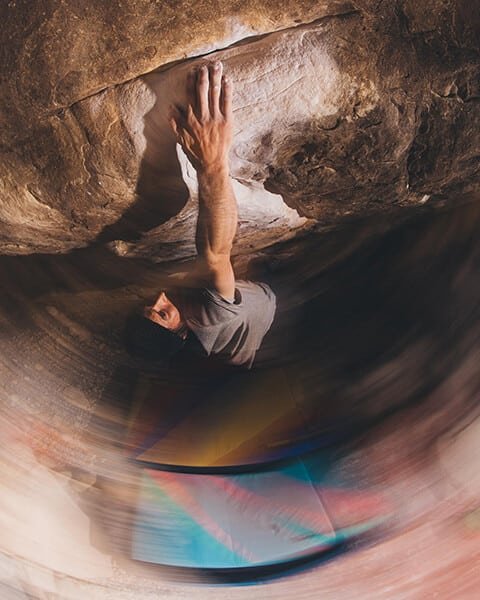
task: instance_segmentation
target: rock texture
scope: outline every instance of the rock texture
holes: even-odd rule
[[[412,206],[451,202],[477,192],[478,176],[478,42],[474,7],[465,0],[428,1],[392,0],[378,4],[367,0],[302,2],[186,3],[127,1],[117,5],[93,0],[83,4],[45,0],[32,6],[24,0],[2,4],[1,164],[0,253],[64,252],[96,242],[107,243],[120,254],[149,256],[158,261],[189,257],[194,249],[190,242],[194,224],[194,201],[190,196],[164,116],[168,102],[182,100],[186,69],[212,51],[224,61],[236,85],[235,97],[236,135],[231,157],[231,174],[244,191],[245,201],[240,203],[241,224],[235,252],[255,251],[315,224],[332,224],[354,215],[391,211]]]

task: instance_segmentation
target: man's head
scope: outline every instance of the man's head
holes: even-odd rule
[[[186,324],[182,318],[179,310],[163,290],[152,305],[145,306],[141,311],[135,310],[127,319],[125,333],[125,340],[127,351],[131,354],[148,360],[161,361],[166,361],[183,347],[187,331]]]
[[[175,333],[182,335],[185,325],[179,310],[166,294],[164,290],[158,296],[155,302],[151,305],[145,306],[143,313],[145,317],[154,323],[163,327]]]

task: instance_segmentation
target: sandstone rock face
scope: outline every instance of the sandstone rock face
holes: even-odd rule
[[[2,135],[0,233],[0,253],[64,252],[96,242],[107,243],[121,255],[148,256],[157,261],[188,258],[194,251],[192,241],[195,213],[194,182],[180,165],[165,117],[170,101],[183,102],[186,70],[208,52],[223,60],[236,86],[234,99],[236,134],[231,156],[231,174],[239,188],[240,227],[235,253],[255,251],[312,226],[336,223],[352,215],[391,211],[412,206],[449,202],[476,192],[478,181],[478,47],[473,9],[465,0],[418,3],[399,0],[379,4],[360,0],[348,2],[247,2],[227,7],[221,3],[176,4],[127,1],[116,7],[92,0],[80,9],[75,3],[44,0],[33,7],[22,1],[6,3],[2,9],[2,90],[0,97]]]

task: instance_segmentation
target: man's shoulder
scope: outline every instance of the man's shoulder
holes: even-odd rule
[[[227,323],[241,319],[242,309],[241,305],[223,298],[216,290],[207,288],[197,288],[186,291],[183,313],[184,317],[190,325],[196,325],[202,327],[212,327]]]
[[[189,320],[194,320],[199,324],[216,324],[223,322],[239,321],[247,317],[249,313],[275,310],[276,300],[275,294],[268,284],[261,282],[239,280],[235,281],[235,295],[233,299],[224,298],[217,290],[207,287],[186,289],[184,293],[185,303],[184,301],[185,315]]]
[[[243,281],[238,281],[236,285],[239,292],[242,298],[242,303],[249,308],[257,308],[261,305],[267,306],[276,304],[276,296],[273,290],[268,284],[263,282]]]
[[[272,322],[276,306],[275,294],[267,284],[257,282],[238,280],[235,287],[235,298],[231,300],[223,298],[215,289],[207,288],[202,288],[190,290],[191,300],[189,312],[187,318],[187,324],[207,354],[218,354],[222,360],[233,365],[251,366],[256,352],[265,334]]]
[[[246,310],[257,309],[263,304],[275,304],[276,297],[270,286],[266,283],[240,280],[235,281],[235,294],[233,299],[224,298],[215,290],[208,288],[203,289],[201,293],[204,300],[217,306],[233,314],[240,314]]]
[[[275,297],[275,294],[270,285],[265,282],[257,281],[243,280],[239,280],[237,283],[240,289],[243,288],[257,294],[264,294],[270,297]]]

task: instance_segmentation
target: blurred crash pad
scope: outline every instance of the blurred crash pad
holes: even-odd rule
[[[132,536],[132,555],[134,559],[156,564],[207,569],[233,569],[271,565],[287,562],[324,551],[374,528],[384,521],[389,511],[387,503],[379,493],[350,488],[342,482],[330,456],[318,453],[306,459],[297,458],[284,465],[252,473],[226,474],[200,474],[169,472],[158,469],[143,469]]]

